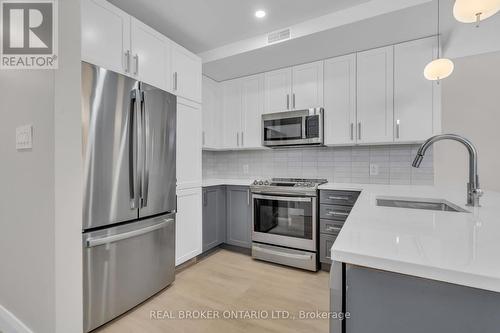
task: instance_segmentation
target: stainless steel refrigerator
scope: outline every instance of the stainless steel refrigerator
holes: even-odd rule
[[[120,74],[86,63],[82,61],[82,100],[84,183],[83,235],[84,329],[87,332],[107,322],[145,300],[173,282],[175,266],[176,161],[176,96]]]

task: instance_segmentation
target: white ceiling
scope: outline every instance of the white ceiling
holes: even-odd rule
[[[132,15],[193,52],[198,53],[209,50],[244,39],[269,32],[308,20],[329,13],[368,2],[370,0],[108,0],[113,4]],[[268,15],[263,19],[256,19],[254,14],[257,9],[264,9]]]

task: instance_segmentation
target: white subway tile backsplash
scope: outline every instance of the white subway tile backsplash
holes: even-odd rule
[[[411,164],[419,145],[398,145],[396,146],[342,147],[296,148],[273,150],[239,151],[224,151],[220,152],[208,151],[203,151],[203,178],[258,178],[265,179],[273,177],[314,178],[325,178],[332,182],[387,184],[409,184],[426,185],[434,183],[433,155],[432,148],[428,151],[419,169],[412,168]],[[370,175],[370,164],[378,164],[378,175]]]

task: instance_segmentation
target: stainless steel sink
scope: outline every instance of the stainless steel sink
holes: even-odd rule
[[[377,200],[377,206],[391,207],[396,208],[404,208],[413,209],[430,210],[439,211],[456,212],[469,213],[468,211],[452,203],[445,200],[439,199],[432,199],[410,198],[379,197],[375,200]]]

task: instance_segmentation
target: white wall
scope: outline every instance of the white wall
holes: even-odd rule
[[[59,1],[59,70],[18,70],[0,71],[0,268],[0,332],[77,333],[82,331],[81,197],[81,151],[80,50],[80,1]],[[15,127],[31,123],[34,127],[33,149],[26,151],[15,151]]]
[[[455,59],[455,71],[452,76],[443,81],[442,100],[443,105],[442,116],[443,132],[457,133],[469,138],[477,147],[479,155],[479,169],[480,181],[483,189],[500,191],[500,178],[499,174],[500,166],[500,132],[499,128],[500,120],[500,52],[485,54]],[[436,184],[451,186],[459,185],[465,187],[468,177],[468,156],[465,148],[460,147],[458,143],[448,142],[439,142],[435,148],[435,174]],[[496,37],[500,40],[500,36]]]
[[[56,72],[55,81],[55,157],[55,294],[55,316],[56,326],[55,333],[77,333],[83,330],[82,269],[82,191],[82,133],[81,110],[81,47],[80,0],[59,1],[59,24],[61,28],[59,34],[59,68]]]
[[[0,272],[0,304],[37,333],[53,333],[55,327],[53,319],[55,315],[54,246],[55,237],[54,228],[54,71],[30,71],[10,70],[0,72],[0,154],[1,158],[0,167]],[[15,127],[24,124],[34,124],[34,137],[33,150],[20,152],[15,150]],[[4,328],[0,327],[0,331],[10,332]]]

